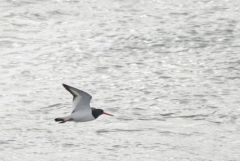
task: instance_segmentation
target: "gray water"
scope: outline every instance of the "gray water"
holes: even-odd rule
[[[137,0],[17,0],[0,0],[0,97],[0,161],[100,161],[104,160],[135,161],[240,161],[240,156],[240,22],[240,0],[234,0]],[[61,86],[62,82],[89,92],[93,97],[91,106],[102,108],[116,116],[102,116],[94,121],[83,123],[72,123],[58,124],[53,121],[55,117],[67,115],[72,109],[71,104],[72,96]]]

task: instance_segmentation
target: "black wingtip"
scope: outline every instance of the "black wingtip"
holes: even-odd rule
[[[64,88],[72,94],[75,99],[76,95],[72,90],[74,90],[72,89],[78,90],[76,89],[75,88],[70,86],[63,83],[64,84],[62,84]]]
[[[69,89],[70,88],[72,87],[68,85],[63,83],[63,85],[62,83],[63,87],[71,93]]]
[[[63,87],[67,88],[69,86],[63,83],[63,85],[62,83]]]

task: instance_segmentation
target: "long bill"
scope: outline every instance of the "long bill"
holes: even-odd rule
[[[103,112],[103,114],[111,116],[115,116],[109,113]]]

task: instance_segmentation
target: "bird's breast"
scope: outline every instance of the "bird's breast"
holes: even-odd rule
[[[71,114],[71,118],[75,121],[77,122],[81,122],[90,121],[95,119],[91,113],[82,111],[80,112],[76,111],[78,112],[74,112]]]

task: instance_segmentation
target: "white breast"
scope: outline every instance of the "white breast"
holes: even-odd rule
[[[81,122],[90,121],[95,119],[92,114],[93,113],[91,113],[87,110],[85,111],[81,110],[83,111],[78,111],[71,114],[71,118],[76,122]]]

